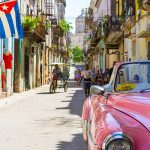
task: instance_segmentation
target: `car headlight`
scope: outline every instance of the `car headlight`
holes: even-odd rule
[[[104,141],[102,146],[102,150],[133,150],[133,144],[131,140],[131,139],[121,132],[115,132],[112,134],[107,136]]]

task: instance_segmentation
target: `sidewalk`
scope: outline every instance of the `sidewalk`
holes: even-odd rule
[[[28,97],[30,96],[30,97],[34,95],[39,90],[44,88],[42,87],[46,87],[49,88],[49,85],[43,85],[43,86],[32,89],[28,91],[25,91],[21,93],[13,93],[13,95],[2,99],[0,99],[0,109],[16,103],[19,101],[23,100]],[[75,81],[72,79],[68,81],[69,87],[67,88],[79,88],[83,89],[83,85],[82,84],[79,86],[76,85],[76,81]],[[48,90],[49,92],[49,89]]]
[[[21,93],[13,93],[13,95],[11,96],[0,99],[0,109],[13,104],[17,103],[19,101],[23,100],[28,97],[29,97],[29,94],[31,96],[35,94],[37,90],[39,90],[43,88],[44,87],[49,86],[47,85],[43,85],[43,86],[35,88],[36,89],[32,89],[28,91],[25,91]]]

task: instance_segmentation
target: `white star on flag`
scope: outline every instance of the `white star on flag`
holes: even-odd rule
[[[3,10],[7,10],[8,8],[9,7],[4,4],[5,5],[1,6],[3,9]]]
[[[1,0],[0,1],[0,39],[3,39],[9,37],[13,37],[21,39],[23,39],[23,31],[22,24],[20,18],[20,14],[19,9],[18,0],[9,0],[2,2],[1,1]]]

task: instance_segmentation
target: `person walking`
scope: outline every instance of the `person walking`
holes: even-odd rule
[[[78,86],[80,86],[81,74],[81,72],[79,68],[77,72],[75,75],[76,81]]]
[[[104,73],[104,85],[109,83],[109,69],[107,67]]]
[[[96,84],[95,83],[96,71],[94,67],[91,71],[90,76],[91,74],[92,85]]]
[[[90,89],[92,82],[91,76],[89,71],[87,70],[85,70],[84,73],[83,80],[84,88],[85,96],[88,97],[90,93]]]

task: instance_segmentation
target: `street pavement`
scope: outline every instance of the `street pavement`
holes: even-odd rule
[[[15,94],[11,97],[0,100],[0,150],[87,150],[86,144],[83,140],[82,136],[81,119],[82,108],[84,100],[84,95],[83,91],[81,87],[77,87],[74,82],[70,81],[69,86],[68,92],[64,93],[63,89],[58,89],[55,94],[49,94],[49,87],[48,85],[38,88],[19,94]]]

